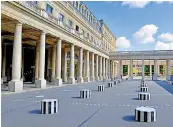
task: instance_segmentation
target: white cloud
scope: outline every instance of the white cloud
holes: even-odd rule
[[[139,31],[137,31],[137,32],[133,34],[133,38],[137,41],[135,42],[138,42],[142,44],[150,43],[155,42],[155,38],[154,40],[153,35],[155,35],[158,29],[158,27],[152,24],[148,24],[150,25],[146,25],[139,29]]]
[[[127,5],[131,8],[144,8],[148,3],[149,5],[150,1],[124,1],[123,0],[122,5]]]
[[[173,50],[173,42],[169,43],[165,43],[165,42],[158,41],[155,46],[155,50]]]
[[[131,8],[143,8],[150,3],[152,2],[150,1],[123,1],[121,5],[126,5],[130,7]],[[162,2],[167,2],[171,4],[172,2],[173,4],[173,1],[153,1],[153,3],[160,4],[164,3]]]
[[[163,41],[169,42],[173,41],[173,34],[169,33],[163,33],[157,37],[159,38],[159,39]]]
[[[161,4],[165,1],[153,1],[157,4]]]
[[[128,49],[130,46],[130,42],[127,38],[126,40],[126,37],[119,37],[116,42],[116,45],[119,50],[119,48],[124,49]]]

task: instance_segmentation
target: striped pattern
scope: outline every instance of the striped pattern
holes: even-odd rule
[[[99,85],[98,87],[98,91],[104,91],[105,87],[104,85]]]
[[[138,99],[141,100],[150,100],[150,93],[138,93]]]
[[[114,82],[114,85],[117,85],[118,83],[118,81],[116,79]]]
[[[141,87],[147,87],[147,86],[146,82],[145,84],[141,84]]]
[[[53,114],[58,112],[59,102],[57,99],[45,99],[41,101],[41,113],[44,114]]]
[[[109,82],[108,85],[108,87],[113,87],[113,82]]]
[[[141,92],[147,92],[148,91],[148,87],[141,87],[140,90],[141,88]]]
[[[91,98],[91,90],[86,89],[82,89],[81,91],[80,89],[80,98]]]
[[[139,122],[155,122],[156,120],[156,110],[152,108],[145,107],[141,107],[142,108],[140,111],[140,106],[139,108],[136,108],[135,111],[135,120]]]

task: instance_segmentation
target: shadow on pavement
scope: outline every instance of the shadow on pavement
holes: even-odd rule
[[[79,97],[70,97],[76,99],[82,99]]]
[[[41,110],[38,109],[36,110],[29,111],[29,113],[34,114],[41,114]]]
[[[136,90],[135,92],[142,92],[140,90]]]
[[[173,94],[173,85],[167,83],[162,81],[155,81],[155,82],[167,91],[172,94]]]
[[[132,100],[140,100],[137,98],[132,98]]]
[[[137,122],[135,120],[135,116],[133,115],[129,115],[127,116],[123,116],[122,119],[129,122]]]

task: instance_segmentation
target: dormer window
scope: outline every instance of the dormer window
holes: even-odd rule
[[[69,27],[73,28],[72,27],[73,23],[70,19],[69,21]]]
[[[64,15],[60,13],[59,16],[59,20],[62,22],[64,22]]]
[[[79,32],[79,27],[80,26],[76,25],[76,31]]]
[[[53,10],[53,6],[52,8],[48,3],[46,6],[46,12],[52,14]]]

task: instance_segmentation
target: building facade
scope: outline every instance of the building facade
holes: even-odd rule
[[[1,26],[2,68],[1,83],[8,83],[9,91],[18,91],[23,90],[23,82],[30,82],[35,83],[35,87],[40,88],[45,88],[48,81],[51,82],[55,85],[62,85],[64,81],[72,84],[76,82],[85,82],[102,80],[104,78],[109,78],[115,75],[114,61],[109,60],[109,52],[112,52],[116,50],[116,39],[115,37],[106,25],[103,20],[98,20],[86,6],[83,2],[77,1],[15,1],[11,2],[7,1],[3,1],[1,4]]]

